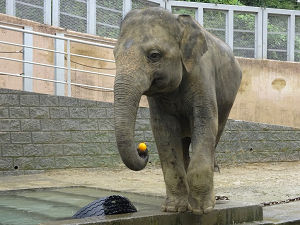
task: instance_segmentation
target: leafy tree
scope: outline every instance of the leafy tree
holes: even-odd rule
[[[300,7],[299,3],[297,4],[296,0],[241,0],[241,2],[245,5],[255,6],[273,8],[290,9],[300,9]]]
[[[195,2],[210,3],[221,4],[236,5],[243,5],[241,1],[239,0],[185,0],[188,2]]]
[[[299,9],[300,9],[300,4],[295,1],[297,0],[187,0],[185,1],[192,2],[198,2],[211,3],[220,4],[239,5],[255,6],[259,7],[270,8],[292,9],[292,10]]]

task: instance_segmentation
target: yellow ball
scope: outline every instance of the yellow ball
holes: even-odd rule
[[[141,143],[138,145],[138,149],[141,151],[145,151],[147,148],[146,144],[145,143]]]

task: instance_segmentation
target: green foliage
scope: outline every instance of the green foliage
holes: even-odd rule
[[[212,3],[219,4],[238,5],[254,6],[258,7],[271,8],[290,9],[294,10],[299,9],[300,9],[300,4],[295,1],[297,0],[186,0],[184,1],[191,2],[195,2]]]
[[[241,1],[239,0],[185,0],[188,2],[195,2],[210,3],[221,4],[236,5],[243,5]]]
[[[176,7],[172,7],[172,13],[174,14],[185,15],[189,15],[193,17],[195,17],[196,9],[192,8],[186,8]]]
[[[300,35],[296,37],[295,44],[295,48],[296,50],[300,50]]]
[[[0,0],[0,13],[3,13],[3,15],[6,11],[6,6],[5,8],[6,2],[5,0]]]
[[[300,9],[300,5],[298,4],[297,4],[296,0],[241,0],[241,2],[245,5],[262,7],[267,8],[272,8],[289,9]]]
[[[35,8],[24,5],[22,10],[17,10],[16,12],[16,16],[25,19],[32,20],[38,22],[43,23],[44,19],[43,10],[38,8]]]
[[[241,13],[235,12],[234,15],[234,29],[238,29],[249,30],[254,31],[255,29],[255,14],[245,13],[239,12]]]
[[[224,29],[226,25],[226,16],[225,12],[221,11],[217,11],[208,9],[206,10],[205,8],[203,17],[204,25],[207,28],[215,28]]]
[[[255,14],[248,13],[242,12],[235,12],[234,15],[234,39],[233,37],[235,47],[246,48],[254,48],[255,46]]]

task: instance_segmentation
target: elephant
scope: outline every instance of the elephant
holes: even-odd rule
[[[166,198],[161,207],[161,211],[174,212],[180,212],[191,211],[197,214],[207,213],[213,210],[215,203],[215,198],[213,182],[215,158],[215,150],[227,120],[240,85],[242,75],[240,67],[230,47],[225,43],[207,31],[189,15],[174,15],[166,10],[159,8],[146,8],[148,9],[133,10],[128,13],[121,23],[120,33],[114,51],[116,66],[116,75],[114,83],[114,118],[117,147],[123,162],[131,170],[139,171],[145,167],[149,158],[149,154],[139,154],[135,145],[134,136],[135,122],[141,96],[146,94],[149,105],[151,126],[157,147],[166,187]],[[189,150],[191,144],[192,151],[191,158]]]

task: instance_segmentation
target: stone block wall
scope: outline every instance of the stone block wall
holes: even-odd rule
[[[219,164],[249,163],[253,162],[292,161],[300,160],[300,129],[275,125],[234,120],[228,120],[223,134],[217,147],[216,152],[216,158]]]
[[[99,102],[67,97],[47,95],[6,89],[0,89],[0,175],[19,174],[38,172],[42,170],[72,168],[84,168],[107,167],[119,165],[121,161],[116,146],[113,121],[113,103]],[[149,121],[149,110],[146,108],[140,108],[138,112],[136,124],[136,142],[144,141],[148,143],[149,148],[153,154],[152,159],[157,161],[158,159]]]
[[[113,103],[91,101],[87,100],[4,89],[0,89],[0,175],[25,174],[51,169],[80,168],[112,167],[120,165],[121,161],[116,146],[113,121]],[[224,164],[251,162],[280,161],[300,160],[300,129],[241,121],[229,120],[216,152],[217,163]],[[155,164],[159,162],[158,156],[149,120],[149,108],[139,108],[137,116],[135,138],[136,142],[146,142],[150,151],[150,163]]]

